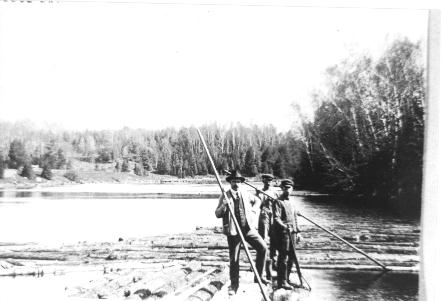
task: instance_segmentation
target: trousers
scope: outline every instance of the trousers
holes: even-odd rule
[[[252,248],[256,250],[256,268],[259,276],[262,277],[263,270],[267,252],[266,244],[260,236],[255,230],[251,230],[249,228],[242,232],[246,242],[252,246]],[[239,257],[241,241],[239,234],[233,236],[227,236],[228,245],[229,249],[230,265],[230,278],[232,286],[239,286]]]
[[[295,251],[293,247],[291,239],[295,239],[294,235],[287,232],[279,234],[277,248],[279,253],[278,256],[278,265],[277,263],[278,269],[277,275],[278,285],[290,279],[290,274],[293,266],[295,255]]]
[[[277,259],[276,256],[275,239],[272,227],[272,212],[269,210],[261,210],[261,212],[259,218],[258,231],[260,235],[264,240],[264,241],[269,243],[269,252],[267,252],[268,260],[271,260],[275,264]]]

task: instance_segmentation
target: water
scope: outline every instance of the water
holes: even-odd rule
[[[418,274],[404,273],[388,273],[382,274],[378,272],[354,271],[341,271],[305,270],[304,272],[307,276],[312,287],[312,291],[302,299],[306,301],[315,300],[321,300],[336,301],[340,300],[353,301],[378,300],[391,301],[407,301],[418,300]]]
[[[45,244],[84,241],[117,241],[119,237],[128,238],[136,238],[167,233],[176,233],[193,231],[197,226],[211,227],[220,225],[220,220],[215,218],[214,211],[217,203],[218,189],[217,185],[165,185],[90,184],[23,191],[0,191],[0,243],[11,242],[17,243],[34,242]],[[418,275],[410,273],[389,273],[382,275],[372,272],[355,272],[327,270],[306,270],[305,275],[314,289],[304,300],[418,300]],[[340,201],[327,196],[296,196],[296,201],[302,213],[329,228],[345,230],[346,225],[358,225],[358,229],[379,230],[386,227],[406,229],[412,231],[418,228],[419,224],[417,220],[395,217],[377,209],[361,209],[350,205],[342,206]],[[63,298],[65,285],[81,284],[87,278],[77,272],[62,276],[0,278],[0,300],[21,300],[25,299],[46,300],[59,300]],[[307,222],[301,219],[301,224]]]
[[[93,241],[115,241],[119,238],[143,237],[167,233],[188,232],[195,230],[195,226],[217,226],[220,222],[215,218],[214,211],[217,203],[216,194],[216,188],[212,185],[84,185],[78,186],[50,188],[42,190],[0,192],[0,232],[1,242],[37,242],[46,244],[64,242]],[[206,197],[211,194],[211,198]]]

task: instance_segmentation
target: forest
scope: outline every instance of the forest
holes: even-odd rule
[[[296,114],[295,126],[287,132],[281,132],[271,125],[244,125],[239,122],[231,125],[207,124],[200,127],[219,171],[226,169],[238,169],[245,175],[251,177],[264,173],[272,173],[279,178],[292,177],[298,189],[306,189],[329,193],[350,195],[354,197],[380,206],[385,205],[419,212],[421,203],[425,117],[425,61],[421,43],[413,43],[403,38],[395,41],[389,45],[383,54],[376,58],[366,55],[354,57],[329,67],[324,74],[326,86],[311,93],[311,101],[314,107],[313,116],[307,116],[298,105],[293,104],[292,109]],[[132,172],[141,176],[151,173],[173,175],[179,177],[191,177],[210,174],[210,165],[199,138],[195,127],[169,128],[158,130],[136,129],[71,131],[55,129],[37,129],[30,121],[12,122],[0,121],[0,179],[6,168],[19,169],[22,176],[34,177],[32,165],[39,165],[42,169],[42,177],[50,179],[52,169],[72,169],[72,161],[77,160],[95,163],[113,163],[117,172]]]

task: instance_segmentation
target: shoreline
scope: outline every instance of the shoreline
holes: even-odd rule
[[[40,172],[38,168],[34,168],[36,174],[35,179],[29,179],[19,176],[15,170],[8,169],[4,178],[5,179],[0,179],[0,190],[10,190],[14,189],[19,190],[23,190],[44,187],[58,187],[68,185],[95,184],[217,184],[216,179],[209,176],[200,176],[181,178],[168,175],[162,175],[151,173],[145,176],[139,176],[129,172],[125,172],[86,170],[71,170],[78,175],[75,181],[67,179],[64,175],[69,170],[53,170],[53,178],[50,180],[45,179],[36,175]]]
[[[132,173],[100,171],[77,171],[79,177],[79,181],[72,181],[62,176],[67,170],[54,170],[54,178],[50,181],[37,176],[35,180],[30,180],[17,175],[10,176],[4,179],[0,179],[0,191],[12,191],[33,190],[57,187],[74,186],[98,184],[108,184],[149,185],[159,185],[163,184],[176,185],[217,185],[216,178],[211,175],[180,178],[168,175],[162,175],[151,173],[145,176],[139,176]],[[294,190],[292,195],[299,196],[309,195],[314,196],[327,196],[331,194],[307,190]],[[259,179],[250,177],[245,179],[259,188],[263,185]],[[219,197],[218,187],[215,194]],[[226,181],[225,186],[229,185]]]

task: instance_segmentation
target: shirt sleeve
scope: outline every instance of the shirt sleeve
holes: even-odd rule
[[[215,211],[215,214],[217,218],[221,218],[222,217],[226,214],[227,210],[227,205],[225,204],[223,204],[224,197],[223,193],[219,198],[219,202],[217,207]]]
[[[256,208],[260,208],[262,201],[260,197],[259,199],[259,197],[255,195],[251,195],[252,202],[251,200],[251,202],[253,207]]]
[[[281,217],[282,215],[282,208],[281,204],[279,200],[273,201],[274,224],[275,223],[281,227],[282,229],[286,229],[287,227],[284,222],[283,222]]]

